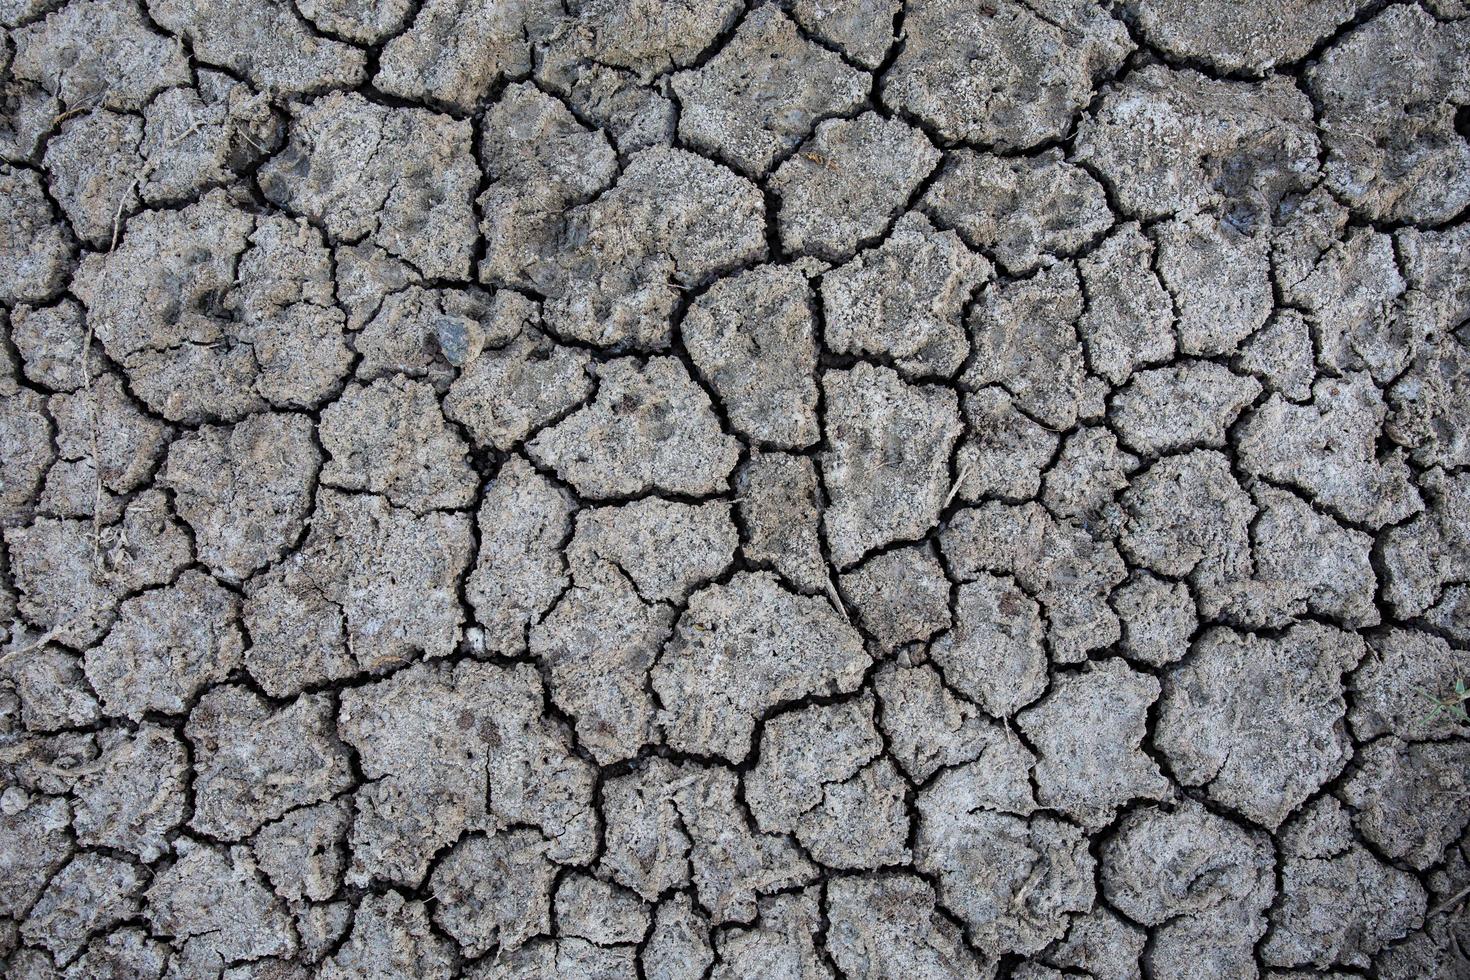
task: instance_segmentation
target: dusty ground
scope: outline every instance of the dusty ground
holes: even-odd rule
[[[1436,705],[1470,669],[1470,5],[1349,0],[789,0],[0,0],[0,956],[8,978],[586,977],[590,978],[1470,977],[1470,727]]]

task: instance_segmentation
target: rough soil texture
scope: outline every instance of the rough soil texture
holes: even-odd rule
[[[0,975],[18,980],[367,978],[1233,980],[1470,978],[1470,727],[1434,704],[1470,678],[1470,4],[1451,0],[0,0]]]

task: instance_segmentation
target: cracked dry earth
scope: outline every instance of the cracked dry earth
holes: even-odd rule
[[[1464,0],[789,0],[0,0],[0,961],[7,978],[1015,978],[1470,977],[1470,729],[1433,703],[1470,676],[1470,12]]]

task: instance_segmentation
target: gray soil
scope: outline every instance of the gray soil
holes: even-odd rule
[[[1470,679],[1470,4],[1449,0],[0,0],[0,974],[17,980],[390,978],[1171,980],[1470,978],[1470,724],[1437,703]]]

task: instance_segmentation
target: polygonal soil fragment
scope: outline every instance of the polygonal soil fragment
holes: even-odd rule
[[[531,68],[530,34],[543,31],[552,22],[555,8],[545,1],[510,4],[487,3],[483,0],[431,0],[416,9],[411,28],[391,39],[383,49],[373,85],[385,93],[410,100],[445,104],[462,112],[470,111],[500,78],[525,76]]]
[[[1044,701],[1019,713],[1016,723],[1038,753],[1035,771],[1038,803],[1056,808],[1090,828],[1108,824],[1118,810],[1136,798],[1163,799],[1169,795],[1170,785],[1154,762],[1142,750],[1149,706],[1158,697],[1159,683],[1151,676],[1130,670],[1121,660],[1109,659],[1082,673],[1058,676]]]
[[[1039,605],[1008,578],[982,573],[959,587],[955,627],[932,643],[930,655],[956,689],[981,705],[989,715],[1008,718],[1019,708],[1035,700],[1045,689],[1047,660]]]
[[[842,51],[848,59],[870,70],[879,68],[893,41],[894,18],[902,6],[900,0],[797,0],[792,6],[792,13],[809,35]]]
[[[349,980],[360,977],[412,976],[424,980],[447,980],[454,975],[453,947],[433,931],[425,902],[406,900],[398,891],[390,889],[384,893],[365,895],[353,916],[351,933],[345,943],[322,965],[318,975],[323,980]]]
[[[78,238],[95,248],[108,248],[123,210],[138,205],[136,175],[142,171],[143,163],[138,151],[143,132],[143,122],[135,116],[102,110],[64,121],[59,133],[48,142],[43,163],[50,177],[50,192],[62,209]]]
[[[259,171],[259,186],[270,201],[322,225],[333,240],[355,243],[367,238],[408,262],[424,276],[468,279],[476,230],[471,200],[480,175],[471,152],[471,125],[425,109],[389,107],[370,102],[358,93],[334,93],[303,106],[294,106],[289,145]],[[352,173],[356,178],[345,187],[338,176]]]
[[[1196,585],[1208,585],[1248,578],[1250,570],[1249,524],[1255,512],[1254,504],[1233,476],[1228,458],[1214,450],[1195,450],[1182,455],[1166,457],[1135,476],[1120,499],[1126,517],[1120,540],[1121,549],[1132,561],[1157,574],[1173,578],[1189,577]]]
[[[1166,976],[1255,976],[1253,948],[1267,927],[1265,913],[1275,894],[1274,855],[1270,839],[1258,831],[1247,830],[1187,799],[1172,811],[1151,808],[1130,813],[1102,849],[1102,885],[1109,902],[1135,922],[1154,928],[1151,963]]]
[[[657,357],[643,362],[628,357],[599,365],[597,394],[593,402],[554,426],[543,431],[526,446],[535,462],[554,468],[558,476],[572,484],[581,495],[600,499],[637,496],[655,490],[691,495],[713,494],[723,489],[738,457],[737,441],[723,433],[705,392],[691,379],[680,361],[670,357]]]
[[[139,895],[143,881],[140,871],[131,863],[96,853],[83,853],[78,855],[49,882],[45,891],[29,912],[21,929],[21,935],[27,944],[47,948],[59,964],[66,965],[81,953],[90,935],[103,932],[123,921],[134,918],[140,909]]]
[[[1057,435],[1018,409],[1015,399],[1000,386],[990,386],[965,396],[962,403],[970,437],[961,444],[955,456],[958,473],[955,486],[957,498],[969,502],[996,497],[1012,500],[1033,499],[1041,488],[1042,474],[1056,455]]]
[[[829,590],[830,572],[822,553],[819,532],[821,521],[821,495],[815,466],[810,458],[777,452],[754,452],[737,473],[735,483],[739,519],[744,532],[743,556],[755,566],[772,568],[799,591],[809,594]]]
[[[305,695],[277,710],[247,688],[227,685],[210,690],[192,710],[183,733],[193,748],[195,808],[189,826],[218,839],[234,840],[246,837],[266,823],[298,807],[320,802],[353,785],[347,751],[333,733],[334,703],[328,695]]]
[[[1392,627],[1383,633],[1368,636],[1370,653],[1348,679],[1352,696],[1349,720],[1355,738],[1366,741],[1388,733],[1410,740],[1439,739],[1464,734],[1464,729],[1448,711],[1435,709],[1426,696],[1440,698],[1452,695],[1457,680],[1470,680],[1470,652],[1451,647],[1444,639],[1426,632]]]
[[[1077,264],[1088,303],[1078,323],[1090,369],[1114,385],[1122,384],[1137,369],[1168,360],[1175,353],[1174,302],[1155,272],[1156,249],[1154,244],[1133,222],[1121,226]]]
[[[200,70],[196,88],[173,88],[161,93],[145,107],[143,136],[138,148],[145,162],[136,174],[139,196],[150,205],[182,201],[211,187],[228,183],[280,147],[285,135],[282,118],[265,95],[223,73]]]
[[[469,561],[472,542],[467,514],[433,513],[417,516],[371,494],[345,494],[325,489],[319,491],[309,535],[298,551],[248,585],[244,619],[254,643],[245,659],[250,672],[274,697],[292,693],[308,685],[349,676],[360,670],[376,671],[407,661],[417,653],[440,657],[452,652],[460,635],[461,613],[456,585]]]
[[[584,873],[575,872],[561,879],[554,898],[557,935],[585,940],[600,946],[640,942],[649,927],[648,907],[635,893],[616,884],[600,880]]]
[[[937,909],[935,892],[927,882],[912,874],[890,874],[877,877],[844,876],[830,881],[826,890],[827,938],[836,965],[848,975],[887,980],[902,978],[966,977],[984,980],[994,975],[994,966],[966,946],[960,929]]]
[[[1053,945],[1042,956],[1055,967],[1085,971],[1098,980],[1134,980],[1141,975],[1140,962],[1147,943],[1145,931],[1125,921],[1100,903],[1091,913],[1074,917],[1065,939]]]
[[[881,81],[885,104],[920,117],[948,140],[977,143],[1009,150],[1025,149],[1065,135],[1074,116],[1091,98],[1094,79],[1118,68],[1132,48],[1125,26],[1089,0],[1050,0],[1040,5],[1004,0],[980,8],[963,0],[923,0],[908,7],[904,25],[905,41],[898,57]]]
[[[906,805],[908,786],[891,760],[884,758],[871,763],[848,781],[824,785],[821,803],[804,813],[797,825],[796,836],[814,860],[827,867],[846,870],[871,869],[910,864],[912,854],[907,846],[910,830],[910,817]]]
[[[1455,609],[1455,589],[1445,589],[1448,584],[1470,578],[1470,474],[1458,473],[1452,476],[1433,469],[1420,479],[1428,504],[1427,510],[1403,524],[1388,528],[1382,538],[1381,550],[1385,577],[1385,595],[1399,617],[1408,618],[1422,614],[1442,600],[1449,605],[1436,613],[1448,616],[1448,624],[1459,630],[1466,628],[1460,618],[1450,614]]]
[[[492,296],[477,287],[431,289],[412,284],[385,296],[355,338],[354,346],[361,356],[356,367],[357,378],[365,383],[401,374],[426,381],[441,395],[463,369],[487,347],[501,348],[538,319],[535,304],[519,294],[504,290]]]
[[[1077,130],[1076,159],[1093,165],[1106,179],[1130,218],[1147,219],[1214,209],[1243,232],[1274,221],[1282,198],[1308,189],[1316,176],[1318,147],[1310,103],[1289,78],[1273,76],[1260,85],[1214,80],[1191,70],[1176,71],[1156,64],[1133,74],[1104,97],[1096,113],[1084,117]]]
[[[478,517],[480,543],[475,566],[467,581],[466,596],[484,633],[486,646],[492,652],[513,656],[525,650],[526,627],[539,619],[562,593],[567,579],[566,565],[560,549],[571,534],[574,505],[569,494],[539,474],[521,457],[511,457],[488,484]]]
[[[1470,745],[1463,741],[1407,743],[1390,735],[1358,751],[1352,772],[1341,787],[1341,798],[1354,809],[1354,824],[1380,854],[1421,871],[1440,861],[1447,846],[1459,838],[1470,819],[1470,814],[1460,803],[1470,789]]]
[[[763,727],[758,764],[746,775],[745,796],[757,825],[766,833],[793,831],[801,817],[821,802],[825,786],[846,781],[882,753],[882,743],[873,722],[874,703],[869,695],[828,706],[819,705],[803,708],[773,718]]]
[[[1285,310],[1278,313],[1263,327],[1238,346],[1238,353],[1232,364],[1235,369],[1253,374],[1263,382],[1265,388],[1295,403],[1310,399],[1312,383],[1317,375],[1311,328],[1302,314],[1294,310]]]
[[[1112,399],[1110,417],[1125,447],[1145,456],[1156,456],[1202,446],[1224,448],[1227,429],[1260,392],[1260,386],[1254,379],[1238,377],[1228,369],[1208,361],[1182,360],[1170,367],[1138,372]]]
[[[782,244],[790,251],[835,262],[847,261],[861,247],[883,233],[892,220],[939,162],[940,153],[921,132],[895,119],[888,119],[870,111],[852,119],[835,119],[820,123],[812,137],[771,176],[769,187],[781,201],[777,218]]]
[[[804,139],[818,120],[852,112],[864,103],[870,83],[866,75],[847,66],[839,56],[801,37],[794,23],[776,5],[762,5],[746,16],[734,34],[714,58],[696,70],[676,73],[670,84],[680,103],[679,137],[688,146],[716,156],[747,176],[759,177]]]
[[[1470,99],[1470,85],[1463,68],[1470,55],[1470,28],[1463,22],[1441,23],[1418,6],[1385,10],[1335,43],[1309,71],[1306,78],[1322,107],[1322,133],[1327,152],[1325,174],[1332,189],[1374,221],[1439,223],[1451,218],[1470,204],[1470,148],[1457,128],[1457,114]],[[1381,65],[1413,63],[1412,71],[1382,72]]]
[[[380,379],[369,386],[350,384],[339,399],[323,411],[318,429],[327,458],[321,472],[322,484],[340,489],[385,495],[395,506],[411,508],[415,512],[467,507],[473,500],[479,481],[468,461],[468,448],[459,434],[445,423],[436,394],[426,383],[401,377]]]
[[[826,402],[825,432],[829,447],[821,455],[822,476],[831,501],[825,515],[825,534],[837,567],[849,567],[871,549],[897,540],[920,538],[937,520],[950,486],[949,456],[961,429],[955,393],[939,387],[907,385],[891,370],[861,362],[850,370],[828,370],[822,379]]]
[[[343,693],[338,718],[340,736],[358,751],[368,783],[357,791],[348,882],[390,881],[417,887],[436,852],[468,830],[496,831],[513,825],[537,827],[549,843],[548,858],[560,862],[589,861],[593,844],[592,767],[572,756],[565,732],[545,717],[540,678],[530,666],[501,667],[469,661],[454,666],[419,664],[386,679]]]
[[[1153,744],[1168,758],[1175,776],[1186,785],[1203,787],[1210,798],[1273,830],[1317,789],[1340,772],[1352,752],[1343,721],[1346,711],[1342,675],[1358,664],[1365,651],[1360,637],[1316,623],[1294,623],[1278,640],[1214,627],[1199,640],[1190,659],[1167,672]]]
[[[35,796],[9,791],[5,794],[6,806],[0,810],[0,842],[0,856],[0,883],[6,885],[0,899],[0,909],[13,918],[21,918],[42,893],[50,879],[67,861],[73,849],[66,832],[72,814],[67,801],[59,797]]]
[[[583,510],[578,516],[576,533],[566,553],[574,568],[595,561],[609,562],[630,581],[644,600],[681,604],[695,587],[719,576],[729,564],[739,540],[730,515],[730,504],[721,500],[695,506],[651,497],[624,505]]]
[[[0,653],[0,678],[19,700],[21,721],[27,731],[47,731],[88,726],[98,720],[100,710],[97,699],[87,687],[79,657],[26,632],[18,621],[11,625],[15,637],[9,648]]]
[[[300,14],[322,32],[358,45],[369,45],[382,41],[401,30],[412,6],[409,0],[299,0],[295,5]]]
[[[842,590],[854,607],[864,627],[874,638],[883,652],[888,653],[905,644],[925,641],[951,624],[949,605],[950,584],[931,546],[912,546],[893,550],[875,556],[840,579]]]
[[[925,664],[913,667],[888,663],[881,666],[874,679],[874,691],[882,707],[880,725],[887,738],[888,751],[911,778],[922,783],[939,770],[974,760],[1003,737],[1001,729],[988,721],[974,705],[950,692],[933,666]]]
[[[170,848],[165,836],[183,821],[186,814],[185,781],[189,763],[185,747],[170,730],[146,723],[131,733],[123,729],[112,729],[99,736],[99,755],[71,785],[77,802],[73,824],[78,841],[83,845],[108,847],[130,852],[147,862],[155,861]]]
[[[726,584],[712,586],[694,593],[658,663],[652,669],[652,684],[665,708],[660,720],[670,744],[683,751],[720,755],[737,764],[748,754],[755,720],[776,705],[813,694],[847,693],[856,688],[870,660],[856,631],[823,599],[797,596],[785,590],[770,573],[739,573]]]
[[[276,894],[291,903],[305,897],[318,902],[330,899],[340,888],[347,857],[341,843],[346,839],[352,815],[349,801],[340,800],[294,809],[281,818],[261,828],[254,837],[252,848],[262,869],[271,880]]]
[[[1132,0],[1127,5],[1144,37],[1154,46],[1183,61],[1204,61],[1220,74],[1244,71],[1261,75],[1277,65],[1301,59],[1364,6],[1362,0],[1292,0],[1254,7],[1227,0]]]
[[[713,961],[713,951],[710,945],[708,922],[694,909],[688,894],[678,894],[659,905],[641,957],[644,976],[650,980],[700,980]]]
[[[818,948],[818,933],[822,926],[818,901],[819,889],[809,888],[802,891],[761,900],[759,910],[759,925],[748,928],[736,928],[720,933],[716,943],[719,960],[710,980],[730,980],[757,975],[789,976],[821,980],[834,976],[821,957]]]
[[[277,559],[302,534],[321,460],[310,418],[293,414],[262,414],[249,417],[232,426],[206,426],[173,442],[158,482],[172,491],[179,516],[191,526],[199,559],[224,578],[240,581]]]
[[[797,267],[765,265],[717,282],[691,304],[681,325],[681,334],[696,368],[714,389],[729,414],[731,426],[752,440],[782,448],[803,449],[818,440],[814,297],[805,278]]]
[[[55,460],[54,427],[46,412],[47,400],[43,395],[8,381],[2,381],[0,386],[0,444],[6,460],[4,479],[0,484],[0,522],[8,526],[22,523],[30,516],[46,475]]]
[[[89,379],[95,380],[105,369],[94,349],[87,357],[83,358],[86,335],[85,314],[81,305],[71,298],[64,298],[53,305],[41,306],[18,305],[10,311],[10,339],[20,359],[19,369],[28,381],[56,392],[72,392],[84,386]]]
[[[947,152],[942,170],[922,199],[922,207],[940,227],[954,228],[968,245],[994,256],[1007,273],[1020,276],[1033,272],[1051,258],[1075,255],[1108,229],[1114,220],[1101,185],[1084,170],[1065,161],[1062,151],[1056,148],[1036,156],[1002,157],[961,148]]]
[[[47,4],[59,8],[45,17],[11,32],[15,53],[9,69],[16,79],[35,82],[57,97],[66,109],[100,104],[116,109],[141,110],[159,90],[189,83],[189,62],[183,47],[151,30],[137,6],[124,0],[79,0],[64,4]],[[149,11],[158,20],[158,11]]]
[[[1385,394],[1391,410],[1385,422],[1385,432],[1396,442],[1409,448],[1415,461],[1426,466],[1463,467],[1470,464],[1470,366],[1470,350],[1455,337],[1446,337],[1434,346],[1422,348],[1406,372],[1397,379]]]
[[[184,710],[200,690],[221,680],[241,664],[244,642],[238,623],[239,600],[200,571],[185,572],[175,584],[124,600],[119,609],[117,622],[102,644],[87,652],[84,661],[89,682],[97,692],[107,713],[138,720],[150,710],[173,714]]]
[[[54,221],[50,204],[44,195],[42,182],[34,171],[0,164],[0,253],[0,299],[9,303],[46,301],[61,289],[72,259],[72,247],[63,226]]]
[[[1264,236],[1250,237],[1237,231],[1229,220],[1220,220],[1208,215],[1197,215],[1165,222],[1155,231],[1157,271],[1171,295],[1177,315],[1177,331],[1180,349],[1187,354],[1215,355],[1232,353],[1240,343],[1267,321],[1274,304],[1270,266]]]
[[[657,349],[669,346],[673,318],[683,292],[703,285],[716,276],[766,257],[765,203],[757,187],[720,165],[683,150],[655,147],[635,154],[623,169],[614,188],[567,212],[557,238],[558,250],[551,263],[534,277],[538,289],[548,296],[544,311],[548,326],[557,335],[615,349]]]
[[[923,215],[912,211],[900,218],[882,244],[859,254],[853,261],[824,275],[821,285],[827,346],[836,353],[885,358],[909,378],[950,377],[961,367],[970,349],[959,315],[973,290],[992,272],[987,261],[969,250],[953,232],[938,232]]]
[[[144,487],[166,445],[169,429],[137,406],[130,398],[121,380],[112,372],[95,377],[89,390],[53,395],[46,406],[56,424],[55,445],[59,457],[47,475],[39,510],[54,516],[77,517],[96,515],[104,523],[118,520],[129,494]]]
[[[460,839],[436,867],[430,880],[430,888],[436,900],[435,921],[454,938],[467,956],[480,956],[497,947],[508,952],[516,949],[530,937],[550,930],[550,901],[556,866],[546,859],[547,844],[534,830],[518,829],[486,836],[477,834]]]

